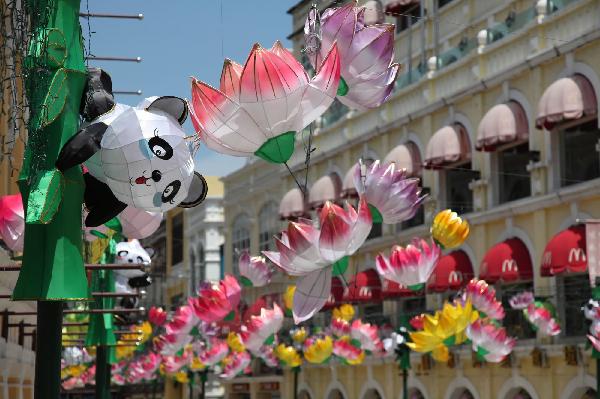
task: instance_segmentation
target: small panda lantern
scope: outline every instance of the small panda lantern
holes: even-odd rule
[[[151,257],[154,253],[151,248],[143,248],[138,240],[134,239],[129,241],[124,241],[116,244],[116,255],[115,262],[119,264],[143,264],[149,266],[151,263]],[[115,280],[115,291],[118,293],[134,293],[134,289],[146,287],[151,284],[151,279],[147,273],[141,270],[114,270]],[[130,308],[134,307],[136,303],[129,303],[125,299],[121,304],[123,307]]]
[[[64,145],[56,163],[57,169],[62,171],[82,163],[89,170],[84,175],[86,186],[84,197],[86,207],[89,212],[85,222],[86,226],[99,226],[117,215],[129,205],[139,209],[154,212],[164,212],[176,207],[193,207],[202,202],[207,195],[207,185],[203,177],[195,171],[191,148],[188,144],[182,126],[188,115],[187,102],[181,98],[169,96],[147,98],[135,107],[113,102],[111,78],[101,69],[90,69],[82,107],[82,114],[88,123]]]

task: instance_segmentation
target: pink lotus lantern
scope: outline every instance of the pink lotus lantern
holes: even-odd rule
[[[215,365],[222,361],[229,353],[229,348],[226,342],[215,338],[211,342],[209,348],[202,352],[199,356],[201,362],[205,365],[210,367]]]
[[[505,315],[504,309],[501,302],[496,299],[496,294],[494,288],[490,286],[483,280],[472,279],[465,288],[462,300],[465,302],[470,299],[473,306],[479,312],[492,319],[499,320],[503,319]]]
[[[167,334],[178,335],[188,334],[198,323],[198,321],[195,316],[192,307],[185,305],[178,308],[170,322],[166,324],[165,328],[167,333]]]
[[[185,334],[167,334],[158,337],[154,344],[155,350],[159,352],[162,356],[171,356],[183,348],[187,345],[190,344],[193,338],[191,335]]]
[[[155,326],[161,326],[165,323],[167,318],[167,314],[162,307],[158,307],[152,306],[149,311],[148,320]]]
[[[163,364],[165,367],[165,371],[169,373],[175,373],[188,364],[191,356],[189,351],[183,351],[182,355],[177,355],[163,356]]]
[[[13,195],[7,195],[0,198],[0,237],[11,251],[23,252],[24,235],[25,229],[24,211],[21,194],[17,194]]]
[[[275,334],[279,331],[283,323],[284,316],[282,310],[277,304],[273,304],[273,310],[262,308],[259,316],[251,316],[249,323],[246,324],[246,331],[242,331],[242,338],[244,345],[251,353],[258,354],[262,346],[266,344],[271,344]]]
[[[543,336],[555,336],[561,334],[561,328],[556,319],[552,316],[552,312],[542,304],[533,302],[523,312],[536,331],[540,332]]]
[[[340,358],[346,363],[350,365],[355,365],[359,364],[363,362],[365,356],[365,352],[361,349],[353,345],[349,340],[345,339],[339,339],[334,342],[333,349],[333,354]]]
[[[349,322],[343,319],[339,318],[333,318],[331,321],[331,327],[330,325],[331,332],[334,336],[339,338],[350,334],[350,330],[351,328]]]
[[[309,319],[325,305],[331,292],[332,265],[346,256],[354,254],[367,238],[372,226],[372,217],[365,200],[361,199],[358,208],[358,213],[349,203],[344,209],[330,202],[326,202],[320,214],[320,230],[306,222],[290,222],[287,231],[282,232],[280,238],[276,238],[276,242],[279,252],[263,251],[264,255],[288,274],[294,276],[299,276],[293,298],[293,316],[296,323]]]
[[[250,363],[251,359],[249,352],[241,352],[229,356],[223,361],[226,363],[220,376],[222,378],[228,380],[235,378],[238,374],[242,373]]]
[[[535,299],[533,293],[528,291],[524,291],[515,295],[509,299],[509,303],[512,309],[525,309],[532,303],[534,303]]]
[[[359,194],[363,196],[369,204],[377,209],[381,216],[383,223],[395,224],[414,217],[427,195],[420,196],[419,178],[408,178],[405,170],[396,168],[395,162],[383,165],[377,160],[369,166],[364,165],[360,161],[354,169],[354,183]]]
[[[332,45],[337,42],[341,63],[341,80],[337,97],[340,102],[351,108],[360,110],[370,108],[376,108],[386,101],[392,91],[399,68],[398,64],[394,63],[394,36],[395,27],[391,24],[377,24],[368,26],[364,25],[364,16],[365,8],[355,6],[355,2],[350,2],[343,7],[327,9],[321,16],[321,42],[320,51],[310,54],[309,58],[312,64],[316,68]],[[310,12],[305,25],[305,35],[310,35],[316,16]]]
[[[257,356],[269,367],[274,368],[279,367],[280,363],[279,360],[276,355],[275,355],[273,346],[268,345],[264,345],[260,350]]]
[[[512,351],[516,343],[515,339],[507,336],[506,330],[491,323],[479,319],[467,327],[466,333],[468,337],[472,342],[472,346],[477,355],[489,362],[497,363],[503,361]]]
[[[235,278],[227,274],[224,279],[219,284],[203,283],[200,287],[198,292],[199,296],[187,299],[190,305],[199,319],[207,323],[217,322],[222,320],[238,307],[241,295],[241,288]]]
[[[364,323],[359,319],[357,319],[352,322],[350,334],[351,338],[360,342],[361,349],[371,352],[378,353],[382,353],[384,349],[383,344],[381,340],[378,335],[378,330],[377,326],[368,323]]]
[[[424,239],[414,238],[412,243],[405,247],[399,246],[393,246],[389,260],[385,255],[379,254],[376,258],[376,266],[380,275],[389,280],[393,281],[414,291],[422,290],[432,273],[438,261],[441,254],[441,249],[432,241],[430,245]]]
[[[259,256],[251,257],[247,251],[243,251],[240,255],[239,260],[239,271],[242,278],[242,283],[247,282],[244,284],[248,286],[261,287],[267,285],[271,280],[273,271],[264,258]]]
[[[208,148],[224,154],[238,156],[249,156],[253,154],[269,162],[284,163],[290,158],[294,150],[296,134],[325,112],[335,98],[340,76],[340,65],[337,48],[330,45],[317,74],[311,80],[302,65],[277,41],[271,49],[266,49],[255,43],[244,67],[227,59],[224,63],[219,90],[195,79],[192,82],[192,100],[191,109],[192,121],[201,139]]]

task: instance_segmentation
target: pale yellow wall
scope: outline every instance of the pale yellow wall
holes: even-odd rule
[[[351,117],[318,131],[312,142],[316,148],[309,174],[309,183],[334,170],[339,170],[342,178],[359,157],[370,151],[382,158],[395,146],[416,134],[423,158],[427,143],[433,134],[446,123],[452,123],[451,114],[465,117],[471,142],[474,148],[479,122],[489,109],[502,101],[506,91],[519,93],[529,118],[530,150],[540,151],[540,161],[558,162],[549,151],[552,134],[535,128],[537,104],[545,89],[560,76],[569,63],[582,63],[600,77],[600,39],[566,48],[561,46],[574,40],[583,28],[597,28],[600,3],[593,0],[582,0],[537,25],[534,20],[521,30],[485,48],[480,55],[475,49],[466,57],[393,95],[386,104],[375,110],[355,113]],[[540,277],[541,255],[549,239],[581,214],[600,219],[600,195],[583,193],[568,197],[558,196],[551,182],[551,165],[531,173],[533,183],[539,183],[541,190],[528,199],[498,206],[494,202],[495,188],[492,183],[496,173],[492,154],[478,152],[472,149],[472,165],[488,183],[473,194],[484,201],[481,211],[466,215],[473,227],[466,244],[473,254],[474,270],[478,274],[480,262],[490,247],[514,233],[522,235],[530,245],[536,290],[545,291],[552,287],[554,279]],[[464,348],[459,368],[453,369],[438,363],[429,371],[420,370],[419,357],[413,359],[412,381],[420,381],[428,390],[428,398],[450,399],[447,387],[464,378],[475,387],[480,399],[510,399],[497,396],[499,392],[508,393],[510,385],[531,384],[539,399],[580,399],[562,396],[568,384],[582,384],[595,376],[595,365],[583,348],[581,339],[582,360],[578,366],[566,366],[562,345],[546,340],[519,343],[516,352],[516,365],[512,369],[489,364],[482,368],[472,368],[470,350]],[[257,213],[263,204],[275,198],[279,200],[295,184],[284,168],[257,160],[223,179],[225,195],[226,243],[231,242],[231,223],[240,212],[247,212],[255,226],[251,236],[251,249],[255,255],[258,245]],[[401,378],[394,361],[372,360],[372,366],[348,367],[336,365],[334,374],[330,367],[311,367],[303,370],[299,380],[308,385],[317,398],[325,398],[327,386],[335,379],[344,387],[349,399],[360,399],[361,388],[370,380],[382,386],[385,399],[401,398]],[[440,47],[456,45],[462,36],[474,37],[480,29],[504,20],[511,10],[520,12],[531,7],[534,2],[527,0],[500,2],[456,0],[441,10]],[[427,234],[427,225],[398,233],[392,228],[384,229],[385,237],[366,243],[351,260],[349,271],[366,266],[365,259],[374,259],[377,252],[388,251],[392,244],[404,243],[416,234]],[[425,206],[426,217],[430,219],[435,211],[446,207],[440,189],[438,172],[425,170],[422,177],[424,186],[431,188],[431,197]],[[542,345],[549,357],[548,367],[542,368],[533,366],[530,353],[534,345]],[[396,36],[396,57],[398,61],[406,60],[406,31]],[[425,21],[427,34],[427,57],[432,55],[433,23],[430,18]],[[540,53],[549,55],[541,63],[519,69],[525,58],[533,58]],[[309,2],[304,2],[294,14],[295,28],[303,21]],[[291,374],[286,372],[281,397],[291,397]],[[303,162],[302,145],[289,164],[295,171]],[[497,69],[515,53],[520,61],[503,72]],[[484,79],[487,85],[461,95],[461,90]],[[231,271],[231,246],[226,244],[226,270]],[[421,50],[413,47],[413,65],[417,65]],[[297,54],[302,44],[301,37],[293,41]],[[384,309],[391,314],[394,308],[388,301]],[[376,125],[379,129],[377,134],[366,136]],[[432,0],[426,0],[426,7],[432,11]],[[551,49],[555,46],[562,48],[560,55]],[[432,107],[427,113],[420,113],[425,106]],[[503,79],[490,80],[504,72]],[[528,201],[533,205],[525,208],[523,204]],[[570,188],[579,189],[586,184]]]

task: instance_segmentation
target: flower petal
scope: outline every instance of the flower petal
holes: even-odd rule
[[[298,281],[294,295],[293,306],[293,317],[296,324],[309,319],[324,306],[328,299],[331,291],[331,268],[328,267],[314,272],[302,278]]]
[[[301,106],[303,114],[302,125],[301,129],[307,126],[326,111],[335,99],[340,79],[340,59],[336,43],[334,43],[319,69],[318,73],[312,78],[304,93],[301,102]]]

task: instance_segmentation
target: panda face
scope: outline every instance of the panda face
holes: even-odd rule
[[[130,241],[121,242],[116,245],[116,263],[121,264],[135,264],[139,263],[148,265],[152,262],[149,254],[141,245],[138,240],[132,240]],[[130,278],[137,277],[145,275],[144,271],[140,270],[120,270],[115,273]]]
[[[582,307],[582,311],[584,312],[585,317],[589,320],[593,320],[598,318],[600,309],[599,308],[600,305],[598,301],[591,299]]]
[[[192,181],[194,170],[193,159],[182,128],[176,120],[163,112],[136,108],[129,108],[112,120],[102,140],[100,151],[89,163],[97,163],[99,167],[89,167],[90,173],[108,185],[119,201],[138,208],[154,212],[164,212],[175,207],[185,199]],[[102,176],[95,176],[100,168]]]

